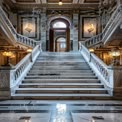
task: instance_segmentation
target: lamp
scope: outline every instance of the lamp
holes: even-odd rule
[[[108,53],[112,56],[113,60],[112,61],[112,65],[119,65],[120,63],[118,59],[116,58],[120,56],[120,52],[119,48],[116,47],[112,49],[111,52]]]
[[[93,24],[89,24],[88,27],[88,29],[87,29],[89,33],[93,32],[94,30],[94,25]]]
[[[26,50],[28,51],[26,52],[31,53],[32,51],[32,49],[30,48]]]
[[[62,0],[59,0],[59,5],[63,5]]]
[[[12,53],[14,52],[9,51],[5,51],[1,54],[6,57],[7,57],[7,61],[5,65],[6,66],[12,66],[10,63],[10,59],[12,56],[16,56]]]
[[[89,51],[90,53],[94,53],[94,49],[92,48],[90,48]]]

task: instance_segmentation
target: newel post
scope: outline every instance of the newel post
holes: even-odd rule
[[[122,97],[122,66],[113,66],[112,70],[113,68],[113,96],[116,97]]]
[[[8,66],[4,67],[0,67],[0,99],[10,99],[11,97],[11,89],[10,89],[12,78],[12,68]]]

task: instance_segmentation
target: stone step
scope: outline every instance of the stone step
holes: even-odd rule
[[[20,83],[19,88],[104,88],[104,86],[102,84],[98,83],[30,83],[26,84],[21,84]]]
[[[81,97],[86,97],[84,96],[91,97],[95,97],[93,96],[97,97],[101,96],[106,97],[110,97],[110,95],[108,94],[89,94],[91,95],[87,94],[78,94],[80,93],[72,94],[58,94],[56,93],[52,94],[48,94],[44,93],[46,94],[41,93],[39,94],[16,94],[18,95],[12,94],[12,96],[24,96],[26,100],[27,97],[27,100],[29,96],[35,97],[33,96],[42,97],[46,97],[46,98],[50,96],[52,97],[55,96],[60,97],[67,96],[65,97],[69,96],[72,97],[72,98],[76,96]],[[39,99],[39,98],[38,97],[38,99]],[[96,99],[97,99],[97,98],[96,97]]]
[[[21,82],[24,83],[99,83],[101,82],[97,79],[25,79]]]
[[[47,76],[49,77],[45,76],[26,76],[25,79],[97,79],[97,77],[95,76],[65,76],[67,75],[63,76],[59,76],[55,75],[56,76],[52,75],[54,76]]]
[[[74,59],[79,60],[84,60],[85,62],[85,59],[79,56],[42,56],[44,57],[40,56],[36,59],[39,60],[47,59],[52,60],[50,59],[56,60],[60,60],[58,59],[65,60],[76,60]]]
[[[71,55],[72,56],[73,55],[77,56],[75,55],[79,55],[82,56],[81,53],[77,52],[42,52],[38,55],[41,56],[46,56],[50,55],[48,56],[58,55],[56,56],[66,55],[70,56]]]
[[[62,73],[64,72],[60,73],[43,73],[37,72],[39,73],[32,72],[34,73],[28,73],[27,76],[48,76],[46,77],[51,76],[68,76],[66,77],[71,76],[77,76],[75,77],[84,76],[95,76],[95,74],[93,73],[74,73],[76,72],[72,73]]]
[[[64,70],[82,70],[83,69],[90,70],[92,69],[88,66],[77,67],[75,66],[65,66],[67,67],[63,66],[45,66],[39,65],[41,66],[34,66],[30,69],[51,69],[49,70],[53,69],[52,70],[54,69],[59,70],[63,69]]]
[[[86,69],[82,70],[84,69],[80,70],[68,70],[64,69],[66,70],[61,69],[57,70],[56,69],[54,70],[43,70],[45,69],[35,70],[32,69],[28,72],[31,73],[93,73],[93,71],[91,70],[84,70]]]
[[[45,54],[40,54],[39,57],[45,57],[45,56],[49,57],[47,56],[52,57],[82,57],[82,58],[84,57],[80,54],[49,54],[43,55]]]
[[[80,61],[81,62],[76,61],[78,62],[65,61],[67,62],[61,62],[57,61],[53,62],[47,61],[43,62],[41,61],[42,64],[67,64],[71,65],[69,64],[80,65],[87,64],[88,66],[88,63],[86,62],[82,62]],[[38,62],[34,62],[37,64],[38,64]]]
[[[33,68],[32,66],[31,70],[92,70],[88,67],[89,68],[85,67],[87,68],[83,67],[76,68],[78,67],[72,68],[68,67],[70,68],[66,67],[65,68],[63,67],[56,67],[58,68],[53,67],[49,68],[51,67],[39,67]]]
[[[54,94],[45,94],[47,93],[43,94],[42,93],[40,94],[14,94],[12,95],[12,99],[17,100],[23,100],[21,99],[28,100],[110,100],[113,98],[108,94],[59,94],[61,93],[57,94],[56,93]]]
[[[38,63],[47,62],[69,62],[69,61],[70,60],[65,60],[57,59],[59,60],[51,59],[53,60],[49,59],[51,60],[47,59],[45,59],[41,60],[43,59],[38,59],[38,61],[37,59],[35,63],[40,62]],[[75,59],[70,61],[71,62],[73,63],[77,62],[81,62],[81,63],[86,61],[82,60],[79,60]]]
[[[91,68],[87,65],[80,66],[68,65],[35,65],[37,66],[33,65],[32,68],[44,67],[49,68],[77,68],[81,67],[86,68]]]
[[[47,52],[43,53],[43,52],[38,55],[40,56],[79,56],[83,57],[80,52],[79,54],[78,52],[76,53],[72,52],[74,53],[68,52],[64,52],[66,53],[62,52],[61,53],[57,52],[59,53],[55,52],[50,53],[52,52]]]
[[[71,94],[75,93],[73,94],[77,93],[78,95],[78,93],[87,94],[107,94],[108,92],[103,88],[20,88],[16,89],[16,94],[19,94],[17,93],[21,94],[25,93],[30,94],[38,94],[42,93],[46,94],[44,93],[53,94],[57,93],[58,94],[59,93],[68,94],[72,93]]]
[[[78,65],[79,66],[88,65],[87,62],[51,62],[47,61],[45,62],[36,62],[35,61],[34,66],[37,65],[42,65],[40,64],[45,65]]]

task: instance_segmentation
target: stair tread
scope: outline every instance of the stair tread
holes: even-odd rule
[[[33,80],[40,81],[65,81],[63,80],[68,81],[99,81],[99,79],[25,79],[22,81],[35,81]]]
[[[95,76],[95,74],[75,74],[77,75],[73,74],[64,74],[56,73],[58,74],[53,73],[49,73],[45,74],[44,72],[44,74],[34,73],[36,74],[32,73],[28,73],[27,76],[36,76],[34,77],[42,76],[46,76],[44,77],[51,76],[65,76],[69,77],[70,76],[75,77],[79,77],[86,76],[84,77],[89,76]]]
[[[84,76],[78,75],[79,76],[75,75],[74,76],[72,75],[65,75],[61,76],[60,74],[58,75],[49,75],[48,77],[89,77],[87,78],[92,77],[97,77],[95,75],[91,76],[86,76],[82,75]],[[37,76],[33,75],[35,76],[25,76],[28,77],[46,77],[48,76]]]
[[[72,79],[70,78],[83,79],[81,78],[85,79],[89,79],[87,78],[93,79],[97,79],[97,77],[95,76],[62,76],[58,75],[60,76],[57,75],[53,76],[55,75],[51,76],[50,75],[48,76],[27,76],[24,78],[29,79],[36,79],[34,78],[38,79],[36,78],[42,79],[40,78],[45,79],[43,78],[47,79],[51,78],[51,79],[55,78],[58,79],[56,78],[63,79],[61,78],[66,79]]]
[[[24,83],[20,85],[63,85],[61,86],[68,85],[82,85],[80,86],[85,85],[90,85],[88,86],[92,85],[96,85],[101,86],[103,84],[99,83],[28,83],[24,84]]]
[[[73,96],[71,97],[76,96],[96,96],[100,97],[101,96],[106,97],[110,97],[110,95],[108,94],[76,94],[78,93],[74,94],[59,94],[61,93],[56,94],[52,93],[54,94],[43,93],[45,94],[40,93],[42,94],[23,94],[17,93],[19,94],[14,94],[11,96],[38,96],[36,97],[41,96]]]
[[[93,90],[97,91],[101,90],[105,91],[103,90],[107,91],[106,90],[105,88],[18,88],[15,90],[34,90],[32,91],[36,90],[34,91],[39,90]]]

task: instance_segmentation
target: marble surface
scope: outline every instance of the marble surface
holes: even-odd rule
[[[7,114],[2,113],[1,115],[0,113],[0,122],[49,122],[50,120],[50,114],[46,114],[42,113],[41,114],[39,113],[35,113],[37,114],[33,113],[31,113],[27,114],[29,113],[24,114],[20,113],[5,113]],[[29,116],[29,120],[28,118]]]
[[[72,113],[73,118],[73,122],[122,122],[122,114],[120,113]],[[94,116],[99,117],[103,117],[104,119],[105,120],[95,119],[91,118]]]
[[[7,101],[0,101],[0,122],[121,122],[122,120],[122,101],[94,101],[90,100],[68,101],[49,101],[29,100],[9,100]],[[103,120],[97,119],[93,119],[93,117],[98,117],[96,118],[102,117],[105,119]]]

